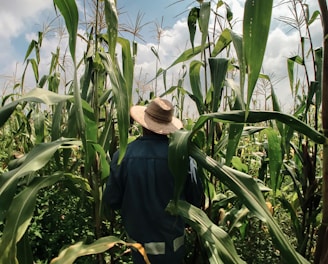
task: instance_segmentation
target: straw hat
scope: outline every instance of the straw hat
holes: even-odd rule
[[[166,135],[171,133],[182,128],[184,126],[180,120],[173,116],[174,109],[172,104],[168,100],[157,97],[148,104],[148,106],[141,106],[137,105],[131,107],[130,112],[131,117],[137,122],[145,128],[154,132],[160,134]]]

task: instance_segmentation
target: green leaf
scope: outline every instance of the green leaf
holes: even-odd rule
[[[242,162],[240,157],[234,156],[232,159],[231,163],[233,167],[239,171],[247,173],[248,172],[248,168],[247,165]]]
[[[271,94],[273,110],[277,112],[281,112],[280,106],[274,89],[273,88],[272,86],[271,89]],[[281,136],[283,136],[283,133],[284,129],[283,124],[279,123],[281,122],[276,122],[278,130],[279,130]]]
[[[283,198],[278,198],[281,203],[283,208],[290,214],[291,220],[292,225],[296,236],[298,241],[298,244],[301,245],[304,240],[304,236],[302,230],[300,219],[298,219],[298,216],[295,210],[292,205],[286,198],[282,197]]]
[[[211,75],[211,80],[213,87],[212,111],[213,112],[217,112],[221,102],[222,93],[224,85],[225,78],[227,73],[228,65],[229,60],[224,58],[209,58],[209,63]]]
[[[287,65],[289,81],[292,94],[292,95],[296,94],[294,92],[294,64],[296,63],[302,65],[303,65],[303,61],[301,57],[297,55],[297,56],[292,57],[287,59]]]
[[[75,260],[79,257],[89,255],[96,254],[104,252],[113,247],[117,244],[121,244],[134,247],[139,251],[139,253],[143,255],[146,264],[150,264],[150,263],[144,249],[140,244],[136,243],[127,243],[120,239],[116,237],[112,236],[107,236],[101,238],[97,240],[91,244],[87,245],[79,242],[67,248],[60,252],[59,256],[51,260],[50,264],[73,264]]]
[[[38,88],[35,88],[20,98],[0,108],[0,127],[2,127],[11,115],[16,108],[17,105],[21,102],[31,102],[44,103],[48,105],[51,105],[74,98],[72,96],[62,95],[51,92],[47,90]]]
[[[38,43],[34,40],[33,39],[29,45],[28,50],[27,48],[26,54],[24,60],[25,63],[27,59],[30,55],[34,48],[37,48],[38,44]]]
[[[239,124],[233,123],[229,125],[228,132],[228,142],[226,150],[225,163],[228,167],[231,163],[232,159],[235,155],[240,141],[240,139],[244,130],[244,124]],[[235,91],[236,97],[232,110],[244,110],[244,105],[243,100],[240,94],[240,89],[234,85],[231,81],[232,80],[228,80],[227,82],[230,87]]]
[[[308,93],[306,101],[306,105],[305,114],[307,113],[309,109],[311,104],[317,104],[313,102],[314,95],[318,94],[318,91],[321,91],[321,87],[320,87],[318,82],[312,81],[311,80],[310,86],[308,88]]]
[[[12,189],[16,184],[17,180],[27,175],[40,169],[45,166],[59,148],[70,148],[77,145],[80,145],[80,142],[73,139],[69,139],[61,138],[61,139],[48,143],[43,143],[36,146],[29,152],[21,165],[17,168],[13,170],[3,173],[0,177],[0,193],[1,211],[6,209],[10,205],[11,199],[7,194],[8,190],[12,190]]]
[[[128,137],[129,125],[130,127],[129,108],[128,93],[126,85],[124,78],[121,73],[119,66],[110,57],[107,53],[101,53],[99,54],[102,59],[105,69],[109,76],[112,85],[112,89],[117,112],[118,126],[120,138],[120,144],[119,163],[123,159],[126,149]]]
[[[96,121],[95,118],[94,112],[92,108],[86,101],[82,100],[83,112],[83,118],[85,121],[86,126],[85,127],[85,141],[84,146],[86,154],[85,157],[85,171],[89,171],[89,170],[94,163],[95,159],[95,154],[94,149],[92,146],[93,142],[97,142],[98,136],[98,126]]]
[[[33,71],[35,80],[36,80],[36,83],[40,82],[39,81],[39,76],[38,65],[35,59],[31,59],[27,60],[27,65],[29,62],[32,66]]]
[[[17,259],[19,263],[20,264],[34,264],[33,258],[33,254],[31,246],[29,240],[28,234],[26,231],[24,235],[18,243],[17,246]]]
[[[261,220],[266,222],[270,229],[271,234],[277,247],[281,252],[284,258],[292,263],[309,263],[300,255],[299,255],[291,245],[273,218],[267,207],[263,196],[256,182],[252,177],[246,174],[221,165],[217,161],[206,155],[192,143],[189,146],[189,155],[192,156],[201,167],[207,170],[220,180],[224,184],[228,186],[247,207],[252,212]],[[179,137],[178,145],[174,148],[176,152],[185,157],[185,143],[180,141],[189,141],[188,134],[187,132],[183,137]],[[210,255],[215,257],[220,252],[214,251]],[[174,173],[179,173],[178,168]],[[179,146],[182,148],[180,152]],[[179,211],[175,211],[175,213],[179,213]],[[186,215],[186,219],[190,216]],[[190,138],[192,133],[189,134]]]
[[[178,200],[183,189],[184,184],[188,173],[189,164],[188,145],[188,139],[190,135],[189,131],[180,130],[175,132],[170,136],[169,151],[168,158],[169,166],[170,170],[174,176],[175,181],[174,190],[174,200],[176,201]]]
[[[316,100],[315,104],[317,108],[318,109],[319,109],[321,104],[322,104],[322,77],[323,59],[323,48],[321,47],[315,50],[315,64],[317,68],[316,71],[316,81],[318,84],[316,96]]]
[[[320,17],[320,11],[317,10],[313,12],[311,17],[308,21],[308,26],[312,24],[317,18],[319,15]]]
[[[179,200],[177,203],[171,201],[167,206],[166,210],[173,214],[177,214],[183,217],[188,224],[196,231],[202,241],[202,245],[205,247],[210,264],[211,263],[246,263],[238,255],[233,244],[233,241],[225,231],[213,223],[211,221],[208,217],[205,212],[198,208],[184,201]]]
[[[109,165],[106,156],[106,154],[103,148],[98,144],[92,144],[93,147],[98,154],[99,152],[100,157],[101,175],[101,179],[104,179],[109,176]]]
[[[14,101],[0,108],[0,127],[2,127],[6,122],[9,118],[16,108],[16,107],[19,103],[20,102]]]
[[[73,97],[74,96],[67,95],[63,95],[52,92],[45,89],[37,88],[35,88],[29,92],[16,101],[21,102],[21,101],[43,103],[49,105],[57,104],[57,103],[72,99]]]
[[[264,130],[267,136],[268,140],[268,149],[269,167],[271,188],[272,188],[274,194],[276,194],[276,191],[280,189],[282,181],[281,167],[282,167],[283,160],[281,144],[281,140],[276,133],[272,128],[267,128],[269,129]]]
[[[45,133],[45,116],[43,112],[39,112],[35,113],[35,112],[32,114],[34,126],[36,139],[36,144],[42,143],[44,141]]]
[[[193,50],[194,48],[194,40],[196,31],[196,27],[197,21],[199,17],[199,8],[195,7],[193,7],[190,11],[188,17],[188,25],[190,40]]]
[[[247,67],[248,80],[247,101],[247,105],[246,110],[250,109],[249,108],[253,92],[261,69],[266,46],[268,36],[270,27],[271,17],[272,12],[273,0],[246,0],[244,12],[243,28],[244,50],[244,54],[246,59]]]
[[[118,38],[118,43],[120,43],[122,47],[122,60],[123,74],[125,81],[126,84],[129,101],[129,106],[133,105],[132,104],[132,92],[134,77],[134,60],[131,54],[130,42],[126,39],[120,38]]]
[[[82,100],[83,112],[84,118],[86,125],[86,131],[85,129],[86,136],[86,140],[89,142],[96,142],[97,140],[97,138],[98,128],[93,109],[86,101]]]
[[[193,49],[189,49],[184,51],[169,67],[165,69],[166,70],[161,69],[157,72],[156,77],[157,77],[164,72],[168,71],[167,70],[180,63],[185,62],[191,59],[195,56],[202,52],[202,48],[203,47],[199,46]],[[208,44],[207,45],[208,47]]]
[[[226,9],[226,17],[227,21],[230,21],[228,22],[232,21],[233,17],[233,14],[229,5],[225,3]]]
[[[204,101],[201,89],[202,89],[201,85],[200,70],[203,65],[203,63],[195,60],[190,63],[189,70],[189,76],[190,84],[194,101],[195,101],[199,114],[203,114],[205,109]]]
[[[113,61],[115,57],[115,52],[117,40],[118,32],[118,16],[116,6],[116,0],[105,0],[105,15],[107,27],[108,43],[109,49],[109,53],[111,57]]]
[[[99,139],[98,142],[106,152],[109,151],[112,155],[110,148],[110,146],[115,139],[116,135],[115,130],[115,124],[113,119],[110,119],[105,122],[105,125],[102,131]]]
[[[85,123],[83,117],[83,113],[80,92],[78,85],[77,71],[76,62],[76,58],[75,56],[77,35],[79,15],[77,6],[75,0],[54,0],[55,5],[58,7],[61,13],[64,18],[67,30],[69,34],[69,47],[70,51],[74,64],[74,79],[72,85],[73,85],[74,97],[76,107],[75,107],[77,123],[78,130],[81,136],[83,141],[85,141],[84,136]]]
[[[319,144],[323,144],[327,142],[327,138],[322,134],[303,122],[291,115],[273,111],[249,111],[246,118],[246,111],[235,110],[235,111],[226,112],[222,113],[218,112],[217,113],[205,114],[199,117],[197,121],[194,126],[194,130],[201,128],[208,119],[216,119],[219,121],[233,123],[256,123],[265,121],[270,120],[277,120],[281,122],[295,130],[309,137],[310,139]]]
[[[215,45],[211,55],[211,57],[215,57],[220,53],[227,47],[228,47],[231,42],[232,42],[232,38],[231,35],[230,30],[226,28],[226,29],[223,30]]]
[[[236,153],[236,151],[240,141],[240,138],[242,134],[244,126],[244,124],[230,124],[229,129],[228,140],[228,144],[226,149],[226,153],[225,160],[226,160],[225,164],[228,166],[229,166],[232,160],[232,159]]]
[[[245,206],[261,220],[267,223],[268,226],[275,245],[280,251],[284,259],[293,263],[308,263],[308,261],[298,254],[290,243],[288,239],[282,231],[277,223],[272,216],[267,207],[263,196],[256,181],[250,176],[244,173],[234,170],[229,167],[220,165],[217,161],[206,155],[199,149],[192,144],[189,148],[189,154],[196,160],[197,164],[211,173],[237,195],[237,196]]]
[[[16,263],[16,243],[23,237],[32,218],[35,207],[37,192],[42,188],[52,185],[56,182],[62,177],[62,173],[58,172],[51,176],[45,177],[35,178],[32,183],[17,195],[13,200],[7,214],[6,218],[6,222],[1,239],[0,246],[0,251],[2,252],[0,258],[0,263],[5,263],[12,264]]]
[[[52,119],[51,134],[51,138],[52,140],[56,140],[60,137],[61,133],[62,117],[62,112],[64,108],[64,102],[61,102],[55,107]]]
[[[205,44],[207,40],[208,35],[208,31],[209,21],[211,10],[210,2],[202,2],[199,12],[199,26],[201,33],[202,31],[201,44],[201,50],[203,51],[205,48]]]
[[[244,101],[244,88],[245,84],[246,66],[245,57],[243,47],[243,41],[242,36],[237,33],[233,31],[230,31],[231,37],[234,47],[235,48],[239,64],[240,78],[240,93],[242,100],[243,103]]]
[[[75,0],[54,0],[55,5],[57,6],[61,13],[65,21],[66,27],[69,34],[69,47],[72,58],[75,64],[76,60],[75,56],[76,42],[77,36],[78,22],[79,18],[77,5]]]

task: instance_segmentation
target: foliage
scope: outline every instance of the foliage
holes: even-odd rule
[[[295,99],[293,114],[282,113],[269,76],[261,72],[270,25],[273,1],[247,0],[245,4],[242,36],[233,30],[233,14],[226,2],[218,1],[214,9],[211,2],[197,1],[187,17],[191,48],[186,50],[165,69],[158,69],[155,80],[162,74],[165,92],[159,96],[171,97],[180,118],[184,116],[184,102],[186,95],[195,103],[198,113],[196,120],[187,119],[185,129],[170,135],[169,162],[176,179],[174,198],[166,210],[181,215],[188,224],[186,260],[190,263],[250,263],[249,250],[250,242],[259,241],[258,262],[265,258],[278,262],[307,263],[312,260],[322,209],[321,198],[322,146],[327,146],[327,136],[320,132],[319,110],[321,103],[322,49],[304,49],[305,38],[311,42],[309,26],[318,15],[318,10],[309,16],[302,1],[291,1],[294,6],[296,20],[302,16],[305,23],[296,23],[300,34],[301,53],[287,59],[289,81]],[[73,75],[65,85],[65,94],[59,89],[65,64],[59,61],[61,50],[57,49],[53,55],[48,75],[39,76],[40,56],[44,34],[39,32],[37,41],[32,41],[25,56],[26,65],[21,84],[21,94],[4,97],[0,110],[1,146],[9,151],[0,154],[0,191],[1,263],[32,263],[38,254],[40,263],[72,263],[130,261],[129,251],[136,247],[148,259],[141,245],[126,243],[126,236],[118,215],[104,215],[102,203],[102,192],[109,174],[109,160],[119,147],[122,160],[128,140],[133,140],[138,133],[130,128],[129,108],[132,104],[134,79],[134,61],[137,54],[137,43],[118,37],[119,20],[115,0],[95,1],[95,24],[86,35],[86,49],[82,58],[77,58],[76,47],[80,15],[75,0],[54,0],[54,5],[64,20],[69,37],[68,46],[73,67]],[[196,160],[206,196],[206,202],[201,210],[177,199],[184,183],[189,156]],[[252,110],[251,102],[260,79],[269,83],[272,111]],[[167,71],[182,64],[183,71],[176,85],[167,88]],[[28,66],[32,67],[37,88],[24,93],[24,78]],[[295,67],[304,67],[305,84],[297,74]],[[314,67],[310,69],[305,62],[306,54],[311,54]],[[213,15],[215,23],[212,37],[209,33],[209,24]],[[195,41],[197,27],[201,33],[200,44]],[[147,99],[141,97],[137,90],[139,103],[147,103]],[[183,82],[189,76],[190,90]],[[158,95],[152,91],[149,95],[149,100]],[[217,12],[224,9],[225,17]],[[33,50],[37,58],[30,58]],[[282,218],[286,225],[278,224]],[[105,24],[100,23],[105,16]],[[292,243],[286,233],[293,238]]]

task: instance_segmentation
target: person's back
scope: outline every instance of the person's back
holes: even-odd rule
[[[121,214],[124,226],[130,239],[143,245],[151,263],[156,264],[177,264],[182,262],[184,255],[184,223],[181,217],[170,215],[165,209],[169,202],[173,198],[174,178],[169,169],[168,162],[168,134],[182,128],[182,122],[173,116],[173,105],[165,99],[155,98],[147,107],[141,106],[133,106],[130,111],[131,117],[143,127],[144,135],[129,144],[122,162],[118,166],[118,151],[114,155],[111,164],[109,177],[103,197],[104,205],[114,209],[121,209]],[[197,182],[192,185],[192,177],[187,177],[186,192],[181,194],[181,199],[185,199],[185,193],[193,204],[200,202],[202,190],[201,183]],[[133,250],[132,255],[134,263],[144,263],[143,257],[137,252]],[[196,190],[196,198],[191,195],[195,192],[190,190]],[[187,186],[197,186],[189,190]]]
[[[152,263],[179,263],[183,257],[184,252],[183,247],[184,223],[180,217],[170,215],[164,210],[168,203],[173,196],[174,180],[168,168],[168,137],[154,134],[141,137],[129,144],[124,158],[121,164],[117,168],[117,154],[115,154],[111,167],[111,179],[108,184],[111,191],[107,193],[108,197],[107,199],[109,206],[114,209],[121,209],[121,214],[125,228],[129,236],[132,240],[142,243]],[[134,263],[140,263],[135,260],[140,258],[138,254],[134,254]],[[141,264],[145,262],[141,259]]]

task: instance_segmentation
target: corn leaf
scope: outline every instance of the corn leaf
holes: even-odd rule
[[[190,40],[192,48],[194,49],[194,42],[196,31],[196,26],[199,16],[199,8],[197,7],[193,7],[190,11],[188,17],[188,25]]]
[[[246,111],[236,110],[234,111],[226,112],[222,113],[218,112],[217,113],[205,114],[199,117],[199,118],[195,124],[194,130],[198,130],[208,119],[216,119],[219,121],[231,123],[256,123],[265,121],[270,120],[277,120],[283,123],[293,129],[309,137],[310,139],[319,144],[323,144],[327,142],[327,138],[322,134],[300,120],[295,117],[291,115],[273,111],[249,111],[246,118]]]
[[[20,102],[14,101],[0,108],[0,127],[2,127],[6,122],[9,118],[16,108],[16,107],[19,103]]]
[[[201,39],[201,50],[203,51],[205,48],[206,41],[208,36],[208,31],[209,31],[208,27],[209,25],[209,21],[211,10],[210,3],[212,2],[202,2],[199,12],[199,27],[202,34]]]
[[[233,242],[229,236],[224,230],[212,223],[204,211],[184,201],[179,200],[177,203],[171,202],[168,205],[166,210],[173,214],[177,214],[183,217],[188,224],[196,231],[202,241],[207,253],[210,263],[246,263],[238,255],[233,244]]]
[[[135,243],[127,243],[116,237],[112,236],[106,236],[108,237],[103,237],[88,245],[79,242],[67,248],[60,252],[59,256],[51,260],[50,264],[72,264],[78,257],[95,254],[101,253],[113,247],[117,244],[121,244],[129,246],[136,248],[143,257],[146,264],[150,264],[149,260],[146,254],[144,249],[141,244]]]
[[[283,161],[283,158],[281,144],[281,140],[276,133],[272,128],[269,128],[263,131],[267,134],[268,142],[268,153],[269,163],[270,181],[271,187],[275,195],[276,191],[280,189],[282,181],[281,169]]]
[[[230,30],[226,28],[226,29],[223,30],[216,43],[212,52],[211,57],[215,57],[220,53],[232,42],[232,38],[231,35]]]
[[[170,66],[163,70],[164,69],[161,69],[157,72],[156,77],[157,77],[164,72],[165,72],[174,66],[180,63],[185,62],[191,59],[195,56],[202,52],[202,47],[200,46],[198,46],[193,49],[189,49],[184,51]],[[209,44],[207,44],[206,48]]]
[[[36,200],[37,194],[40,189],[53,184],[59,180],[63,176],[60,172],[53,175],[46,177],[35,178],[32,183],[17,195],[13,200],[6,216],[6,222],[1,239],[0,246],[0,251],[2,252],[0,258],[0,263],[16,264],[16,243],[23,237],[32,218],[35,207]]]
[[[297,56],[293,56],[295,57],[288,58],[287,61],[287,68],[289,80],[291,90],[292,94],[292,95],[296,94],[296,91],[294,91],[294,64],[296,63],[300,65],[303,65],[304,63],[301,57]]]
[[[104,179],[109,176],[109,166],[108,162],[106,158],[106,154],[103,148],[98,144],[92,144],[92,146],[96,152],[100,155],[101,177],[103,179]]]
[[[293,263],[309,263],[305,258],[298,254],[280,228],[278,224],[273,218],[267,207],[263,196],[255,180],[250,176],[244,173],[235,170],[229,167],[220,165],[217,161],[206,155],[199,149],[192,144],[189,148],[190,152],[189,153],[196,161],[199,165],[206,169],[214,175],[224,184],[228,186],[230,190],[232,190],[249,210],[253,213],[261,220],[267,223],[275,245],[280,251],[284,259]]]
[[[170,136],[169,151],[168,159],[169,167],[171,171],[174,176],[175,181],[174,196],[174,200],[177,201],[183,189],[184,184],[188,173],[189,164],[188,145],[188,139],[190,135],[190,132],[181,130],[174,133]]]
[[[3,126],[8,119],[16,108],[17,105],[21,102],[32,102],[43,103],[49,105],[57,104],[57,103],[65,101],[73,98],[72,96],[64,95],[57,94],[44,89],[39,88],[35,88],[20,98],[0,108],[0,127]]]
[[[240,92],[237,93],[239,93],[242,99],[243,104],[244,102],[244,88],[245,84],[246,66],[245,57],[243,47],[243,41],[242,36],[237,33],[233,31],[230,31],[231,37],[234,47],[235,48],[239,64],[240,80],[240,88],[239,86]]]
[[[203,63],[195,60],[190,63],[189,72],[189,76],[190,84],[192,92],[192,99],[195,101],[199,114],[203,114],[205,109],[204,101],[203,96],[201,89],[201,85],[200,70],[203,65]]]
[[[128,93],[124,77],[122,75],[119,66],[111,58],[107,53],[99,53],[100,57],[102,58],[103,64],[108,75],[111,81],[113,94],[116,107],[119,133],[120,137],[120,147],[119,162],[121,161],[125,153],[128,137],[128,132],[130,124],[129,111],[129,100]]]
[[[209,58],[209,63],[211,75],[211,80],[213,87],[212,109],[212,112],[217,112],[221,102],[222,93],[224,85],[225,78],[227,73],[228,65],[229,60],[228,60],[224,58]]]
[[[9,189],[12,196],[13,194],[12,190],[15,188],[17,180],[27,175],[40,169],[45,166],[59,148],[70,148],[75,146],[80,145],[80,142],[73,139],[69,139],[61,138],[61,139],[48,143],[43,143],[36,146],[29,152],[21,165],[17,168],[13,170],[4,173],[0,175],[0,216],[5,216],[5,211],[9,208],[11,199],[13,198],[8,195]],[[0,219],[1,222],[4,219]]]
[[[123,75],[125,80],[127,92],[129,100],[129,106],[133,105],[132,104],[132,90],[133,86],[134,66],[134,60],[131,54],[131,50],[130,43],[127,39],[122,38],[118,38],[118,43],[120,43],[122,47],[122,61]]]
[[[115,52],[117,40],[118,32],[118,16],[116,6],[116,0],[105,0],[105,16],[107,27],[108,43],[109,49],[109,53],[111,57],[113,61],[115,57]]]
[[[246,110],[248,111],[255,86],[261,69],[265,51],[270,26],[273,2],[273,0],[247,0],[245,4],[243,25],[244,53],[246,59],[248,79],[247,100]]]
[[[69,34],[69,47],[72,58],[75,64],[76,57],[75,59],[76,40],[77,38],[78,20],[79,18],[78,13],[78,9],[75,0],[54,0],[55,5],[57,6],[61,13],[65,21],[66,27]]]

